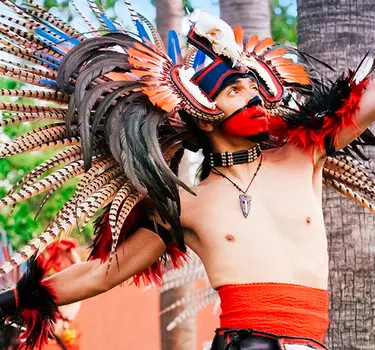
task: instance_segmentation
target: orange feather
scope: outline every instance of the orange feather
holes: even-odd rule
[[[161,72],[163,68],[161,65],[161,67],[149,62],[144,61],[140,61],[137,59],[130,57],[128,58],[128,62],[134,66],[135,68],[148,69],[154,72]]]
[[[259,43],[254,50],[254,51],[257,55],[261,55],[265,50],[274,45],[274,43],[273,39],[268,37],[269,38],[266,38]]]
[[[163,59],[162,57],[150,49],[141,44],[141,43],[136,42],[132,44],[134,45],[134,47],[139,50],[153,57],[159,61],[162,61]]]
[[[154,72],[140,70],[136,69],[132,69],[131,72],[132,73],[140,77],[147,76],[151,76],[157,78],[158,74],[152,73]]]
[[[277,48],[264,54],[264,58],[267,60],[273,60],[273,59],[281,57],[288,52],[285,48]]]
[[[129,48],[126,52],[130,55],[129,56],[139,59],[145,60],[152,63],[159,65],[161,64],[160,59],[156,59],[153,57],[137,50],[133,48]]]
[[[281,57],[282,58],[277,58],[273,59],[271,63],[276,67],[287,67],[295,63],[294,62],[294,61],[290,59],[283,58]]]
[[[178,104],[180,102],[178,98],[174,96],[172,97],[174,98],[169,99],[169,101],[161,106],[160,107],[164,110],[169,113],[169,112],[173,111],[173,110]]]
[[[105,74],[105,78],[106,77],[114,81],[133,81],[137,80],[135,78],[130,76],[130,75],[126,73],[115,72],[112,72]]]
[[[242,27],[240,26],[235,26],[233,29],[235,37],[236,42],[239,47],[243,48],[244,35],[244,31]]]
[[[151,97],[157,94],[165,91],[169,91],[169,88],[166,86],[157,86],[159,87],[152,88],[145,90],[144,89],[144,93],[148,96]]]
[[[248,53],[252,53],[254,49],[258,42],[258,37],[257,35],[253,35],[248,41],[245,47],[245,49]]]

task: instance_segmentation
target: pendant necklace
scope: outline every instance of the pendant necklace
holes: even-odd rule
[[[263,156],[264,155],[261,155],[259,164],[250,182],[245,191],[240,188],[240,187],[224,174],[217,169],[212,167],[211,171],[215,174],[219,175],[226,179],[236,187],[242,194],[239,195],[240,205],[243,214],[245,218],[247,218],[250,210],[251,204],[251,200],[252,200],[251,196],[247,195],[247,193],[257,174],[262,164]]]

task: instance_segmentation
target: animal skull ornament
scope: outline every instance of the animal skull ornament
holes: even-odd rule
[[[194,13],[191,18],[191,21],[196,24],[194,25],[195,33],[199,36],[207,39],[211,43],[213,51],[218,55],[225,56],[233,61],[233,66],[235,66],[241,61],[242,49],[236,42],[233,30],[226,22],[204,11],[199,11],[198,15]]]

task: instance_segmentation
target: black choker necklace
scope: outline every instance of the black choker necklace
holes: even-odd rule
[[[258,143],[255,146],[247,150],[243,150],[234,152],[210,153],[210,167],[227,167],[238,164],[249,163],[254,162],[258,158],[262,151]]]

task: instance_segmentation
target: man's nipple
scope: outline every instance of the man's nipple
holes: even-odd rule
[[[225,239],[229,242],[235,242],[235,237],[233,235],[229,234],[228,233],[225,237]]]

